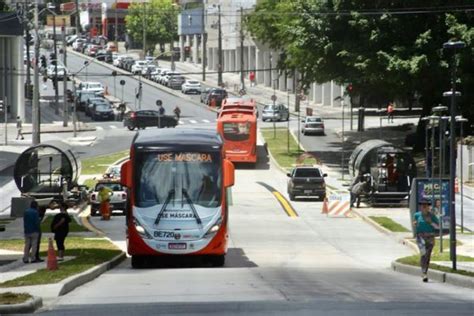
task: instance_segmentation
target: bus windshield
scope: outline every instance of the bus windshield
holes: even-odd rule
[[[192,204],[210,208],[219,207],[221,200],[221,173],[220,154],[216,152],[207,153],[199,152],[137,152],[136,165],[136,184],[137,182],[136,206],[141,207],[147,207],[167,203]]]
[[[226,140],[235,141],[241,141],[249,139],[250,129],[250,123],[224,122],[223,125],[223,131],[224,137]]]

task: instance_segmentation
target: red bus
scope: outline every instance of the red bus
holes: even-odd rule
[[[223,107],[219,115],[217,122],[217,130],[221,135],[224,141],[224,149],[227,159],[234,162],[257,163],[257,120],[256,111],[253,109],[245,109],[240,106],[230,106],[228,105]]]
[[[222,103],[221,110],[219,113],[223,111],[223,110],[234,109],[239,110],[237,109],[248,110],[254,110],[258,119],[258,111],[256,102],[252,99],[240,98],[226,98]]]
[[[150,256],[187,256],[204,255],[215,267],[224,265],[228,241],[228,207],[226,192],[234,183],[234,165],[224,157],[222,138],[215,132],[196,129],[174,129],[158,130],[154,129],[141,131],[134,137],[131,147],[129,160],[123,164],[121,171],[121,183],[129,189],[129,197],[127,205],[127,249],[133,268],[142,268]]]

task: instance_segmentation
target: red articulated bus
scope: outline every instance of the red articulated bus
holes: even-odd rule
[[[140,131],[134,138],[131,147],[129,160],[122,165],[121,174],[121,183],[129,189],[129,198],[127,204],[127,249],[133,269],[143,267],[149,257],[166,256],[189,256],[202,255],[209,259],[213,266],[224,266],[228,242],[228,204],[226,192],[234,183],[234,165],[225,156],[221,137],[213,131],[195,129],[167,130],[153,130]]]
[[[217,122],[217,130],[224,140],[224,149],[226,156],[226,158],[233,162],[257,163],[257,114],[256,107],[254,102],[250,103],[243,102],[238,104],[228,104],[230,103],[224,104],[219,114]]]

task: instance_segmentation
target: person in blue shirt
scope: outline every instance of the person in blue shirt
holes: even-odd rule
[[[419,209],[414,215],[414,219],[413,224],[415,228],[416,239],[420,252],[420,264],[422,272],[422,278],[423,282],[428,282],[427,274],[429,266],[430,261],[431,253],[433,249],[435,241],[435,229],[439,229],[439,220],[430,210],[431,203],[425,200],[419,201]]]
[[[39,237],[40,229],[40,219],[38,211],[38,203],[34,200],[30,203],[30,207],[25,211],[23,218],[24,224],[24,231],[25,241],[23,261],[25,263],[34,262],[38,262],[35,257],[38,246]]]

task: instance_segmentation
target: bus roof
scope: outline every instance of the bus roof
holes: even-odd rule
[[[230,109],[228,110],[224,110],[220,112],[219,116],[218,121],[247,121],[251,120],[256,121],[257,117],[256,119],[255,111],[251,110],[236,110]]]
[[[141,146],[156,146],[165,145],[167,146],[172,145],[185,146],[189,145],[210,146],[210,147],[217,146],[222,147],[222,140],[220,136],[216,131],[200,129],[177,129],[173,128],[165,129],[160,129],[149,129],[137,132],[133,140],[134,147]]]
[[[256,106],[256,101],[253,99],[246,98],[230,97],[232,98],[227,98],[223,101],[222,106],[223,107],[224,107],[228,105],[241,105],[252,106]]]

